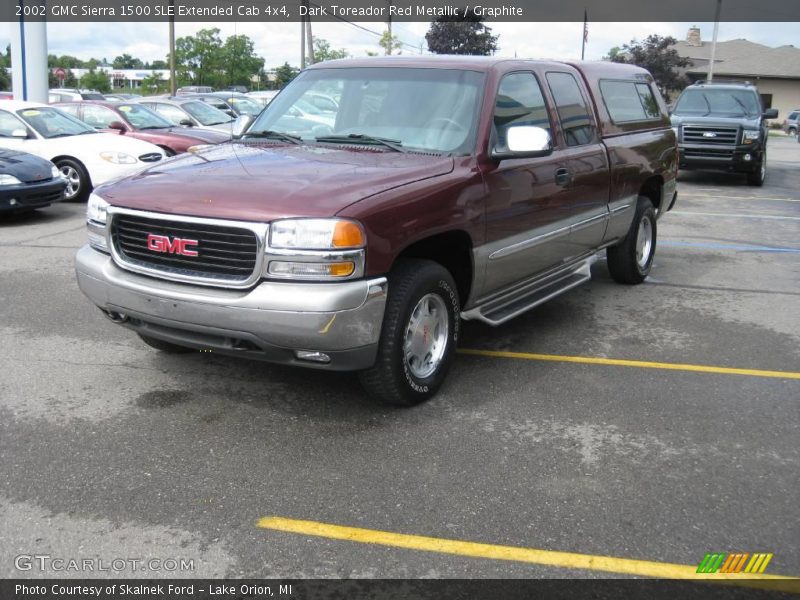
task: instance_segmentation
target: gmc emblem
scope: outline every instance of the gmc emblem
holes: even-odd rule
[[[159,235],[150,233],[147,238],[147,249],[156,252],[176,254],[186,256],[195,257],[199,255],[197,251],[189,248],[198,246],[198,241],[189,239],[173,238],[172,240],[167,236]]]

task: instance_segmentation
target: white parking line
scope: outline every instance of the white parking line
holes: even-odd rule
[[[696,194],[690,192],[682,191],[679,196],[683,198],[702,199],[718,199],[731,200],[754,201],[766,201],[781,202],[800,203],[800,199],[796,198],[763,197],[730,196],[726,195]]]
[[[673,210],[669,212],[671,214],[693,216],[708,216],[726,218],[747,218],[756,219],[779,220],[783,220],[800,221],[800,217],[790,216],[767,215],[732,213],[715,213],[691,211],[679,211]]]

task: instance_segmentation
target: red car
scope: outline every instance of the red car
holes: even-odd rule
[[[0,100],[13,100],[13,92],[9,91],[0,91]]]
[[[126,135],[158,145],[170,156],[186,152],[190,147],[211,144],[218,144],[230,140],[230,136],[221,132],[202,130],[192,130],[174,125],[158,114],[146,107],[136,103],[93,101],[58,103],[55,106],[97,129],[111,132],[116,131],[121,135]]]

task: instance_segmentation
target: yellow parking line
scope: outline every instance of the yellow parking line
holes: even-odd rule
[[[490,544],[406,534],[337,525],[319,522],[272,516],[260,519],[256,524],[259,528],[361,543],[480,558],[528,563],[561,568],[597,571],[648,577],[672,579],[694,579],[726,584],[788,592],[800,593],[800,578],[776,575],[745,573],[733,574],[698,574],[696,566],[538,549]]]
[[[793,379],[800,380],[800,372],[721,367],[706,365],[684,364],[592,357],[542,354],[504,351],[499,351],[461,348],[457,350],[460,354],[501,358],[508,358],[539,361],[562,362],[642,368],[739,375],[758,377]]]

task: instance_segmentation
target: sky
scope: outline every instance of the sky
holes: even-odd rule
[[[126,53],[146,61],[164,59],[168,51],[168,25],[164,23],[48,23],[47,29],[49,53],[58,55],[69,54],[84,60],[92,58],[113,60],[116,56]],[[494,34],[500,34],[498,55],[513,57],[571,59],[580,58],[583,23],[499,23],[489,23]],[[235,34],[246,34],[254,41],[256,53],[264,58],[267,69],[289,62],[293,65],[300,65],[300,24],[237,22],[215,23],[178,23],[175,28],[177,37],[189,35],[204,27],[220,27],[222,38]],[[688,28],[694,25],[700,26],[703,40],[711,40],[713,23],[677,23],[671,22],[627,23],[590,23],[586,59],[601,59],[612,46],[620,46],[634,39],[640,40],[652,33],[685,39]],[[719,31],[719,40],[743,38],[770,46],[796,44],[800,38],[796,23],[731,23],[722,22]],[[334,48],[345,48],[352,57],[364,57],[368,51],[378,51],[378,36],[345,23],[313,23],[313,34],[329,41]],[[396,23],[392,30],[405,44],[403,54],[418,54],[429,24],[424,22]],[[0,26],[0,49],[9,44],[11,23],[3,22]],[[384,23],[358,23],[378,33],[383,31]]]

